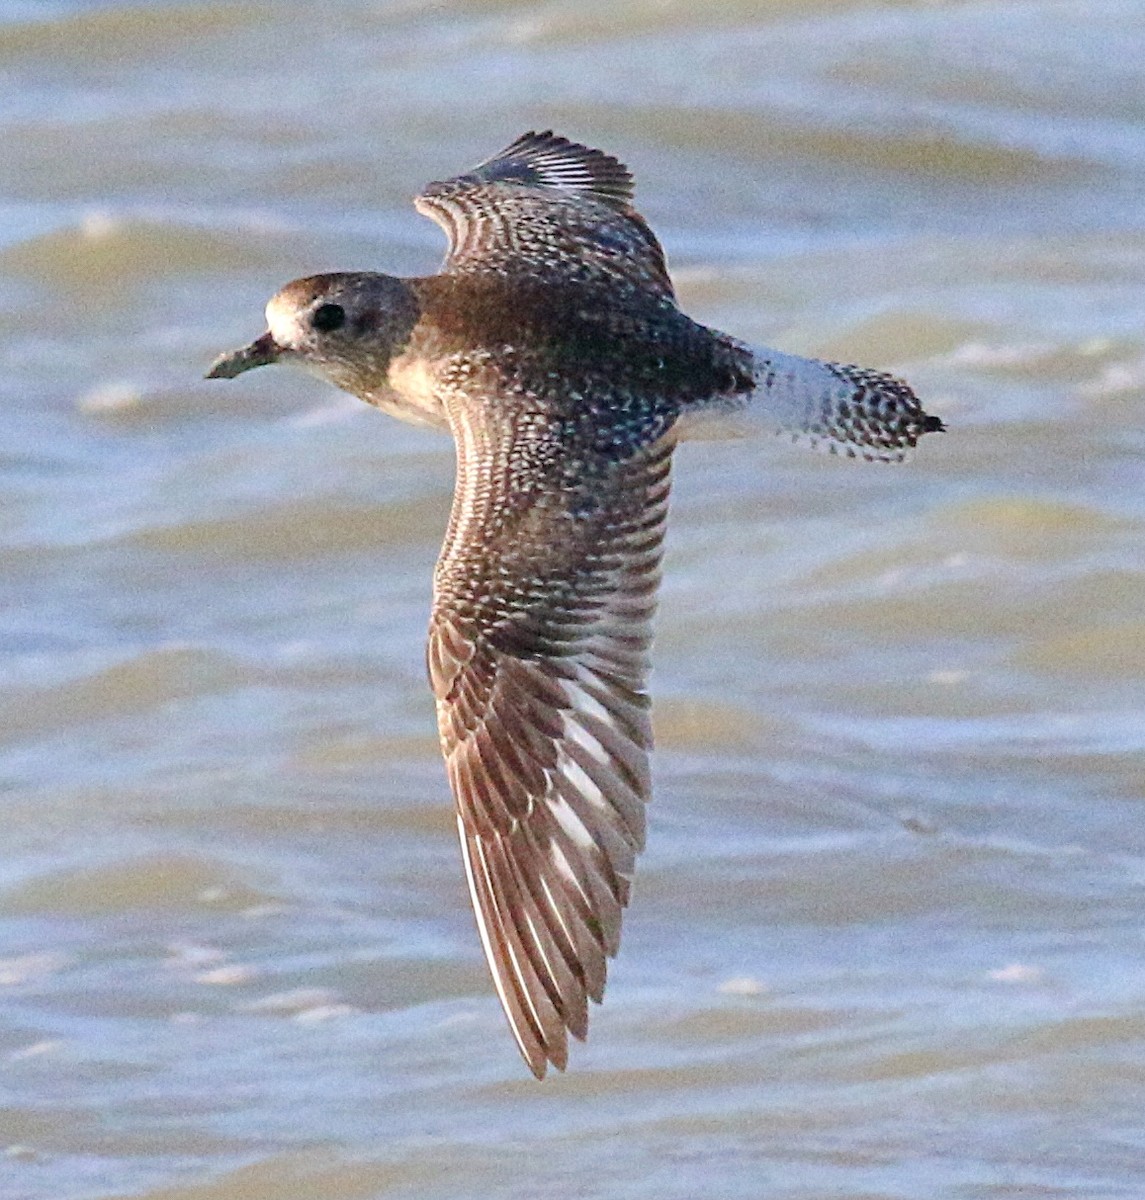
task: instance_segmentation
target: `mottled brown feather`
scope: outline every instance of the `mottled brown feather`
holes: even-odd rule
[[[455,798],[474,908],[491,972],[521,1052],[536,1075],[567,1061],[567,1035],[586,1036],[588,999],[601,999],[608,957],[615,954],[637,852],[644,843],[644,805],[650,797],[649,750],[652,742],[646,693],[649,646],[667,504],[671,440],[663,437],[612,459],[598,454],[588,471],[593,503],[588,507],[575,486],[555,490],[542,471],[534,489],[509,495],[507,477],[521,478],[520,464],[483,448],[508,444],[534,464],[551,460],[507,434],[522,418],[505,394],[474,404],[472,389],[450,407],[459,452],[452,529],[437,569],[428,655],[444,753]],[[525,423],[544,441],[544,421]]]
[[[526,134],[471,171],[451,179],[428,184],[414,201],[417,210],[437,222],[447,234],[449,246],[443,270],[448,273],[486,272],[507,275],[535,273],[538,267],[576,282],[589,274],[626,282],[668,299],[674,295],[662,247],[644,220],[630,204],[633,192],[631,175],[619,160],[547,132]]]

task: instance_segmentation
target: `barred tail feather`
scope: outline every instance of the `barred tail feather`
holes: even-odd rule
[[[809,359],[764,348],[741,347],[750,355],[754,388],[712,398],[684,413],[678,425],[680,438],[744,437],[766,432],[791,435],[794,440],[826,447],[830,452],[877,461],[901,461],[925,433],[944,430],[942,420],[926,413],[911,387],[895,376],[864,368]]]

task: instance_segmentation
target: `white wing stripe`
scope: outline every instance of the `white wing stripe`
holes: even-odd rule
[[[596,843],[591,831],[580,819],[565,799],[559,795],[550,795],[545,801],[554,816],[571,839],[587,852],[596,850]]]

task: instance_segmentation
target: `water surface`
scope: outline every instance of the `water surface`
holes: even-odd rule
[[[0,1194],[12,1200],[321,1200],[393,1197],[940,1200],[1141,1195],[1145,1070],[1145,555],[1145,15],[1136,0],[873,4],[850,0],[552,2],[96,3],[0,2],[0,407],[0,769],[5,833],[0,875]],[[902,372],[951,427],[902,468],[846,463],[779,443],[686,445],[679,461],[655,670],[657,792],[620,960],[568,1074],[536,1085],[519,1063],[487,979],[468,905],[422,668],[430,579],[453,482],[449,442],[391,421],[297,373],[261,371],[229,386],[200,381],[212,356],[259,333],[264,300],[290,277],[333,268],[432,271],[443,240],[408,204],[420,184],[465,168],[528,128],[548,126],[616,151],[637,171],[639,204],[662,237],[688,311],[743,338]]]

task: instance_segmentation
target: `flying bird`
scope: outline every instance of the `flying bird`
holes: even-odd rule
[[[633,177],[618,159],[548,132],[529,132],[466,174],[426,186],[414,206],[445,229],[450,247],[438,274],[411,279],[363,271],[317,275],[288,283],[266,306],[267,332],[214,362],[208,378],[228,378],[269,363],[296,363],[395,417],[449,430],[456,446],[456,492],[436,572],[426,658],[471,898],[493,982],[522,1055],[536,1077],[567,1064],[568,1034],[585,1039],[589,1000],[602,1001],[608,958],[616,954],[636,856],[644,845],[652,743],[647,678],[674,448],[683,436],[771,429],[865,460],[899,461],[924,433],[943,429],[906,384],[888,374],[755,348],[692,320],[678,306],[660,243],[633,206]]]

